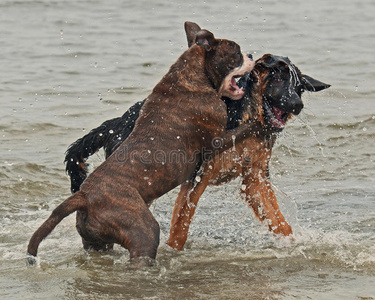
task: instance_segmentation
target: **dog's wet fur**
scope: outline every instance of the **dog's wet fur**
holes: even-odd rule
[[[254,65],[247,56],[242,54],[239,46],[233,41],[215,38],[213,34],[206,30],[201,30],[197,24],[186,21],[185,28],[189,40],[195,43],[182,54],[156,86],[143,104],[133,130],[123,143],[97,168],[91,173],[81,185],[79,190],[58,206],[33,235],[28,245],[29,263],[33,262],[31,258],[37,255],[39,245],[63,218],[77,211],[77,229],[82,238],[84,249],[108,250],[116,243],[128,249],[132,260],[138,260],[144,257],[155,259],[159,243],[160,227],[148,208],[152,201],[195,176],[196,170],[214,150],[218,153],[230,148],[233,144],[233,135],[240,141],[254,134],[254,129],[251,124],[244,124],[231,130],[226,130],[227,118],[226,106],[220,97],[225,96],[240,100],[245,91],[238,87],[234,78],[249,73]],[[175,153],[182,154],[184,159],[170,160]],[[220,146],[212,142],[220,138]]]
[[[303,105],[301,97],[304,91],[318,92],[331,86],[304,74],[286,57],[267,54],[256,61],[255,69],[248,75],[241,79],[240,86],[245,86],[246,92],[242,101],[236,101],[226,98],[224,100],[227,106],[228,116],[227,128],[234,128],[244,123],[255,123],[262,127],[261,131],[241,142],[237,142],[234,148],[228,150],[216,156],[201,168],[197,175],[197,179],[186,182],[182,184],[173,210],[169,238],[166,244],[180,251],[186,242],[190,224],[200,197],[208,185],[219,185],[230,181],[238,177],[242,178],[241,191],[247,204],[252,208],[255,215],[258,219],[264,222],[273,233],[288,236],[292,234],[292,229],[281,212],[276,197],[269,180],[269,165],[273,146],[279,133],[283,130],[288,120],[301,112]]]
[[[263,129],[253,136],[237,144],[235,150],[229,150],[219,155],[203,167],[198,175],[199,182],[195,179],[190,180],[183,183],[175,205],[171,223],[170,236],[167,243],[175,249],[182,249],[186,241],[190,222],[194,214],[197,202],[208,184],[222,184],[240,176],[242,177],[242,187],[241,192],[249,206],[253,208],[255,215],[262,221],[266,221],[270,230],[277,234],[290,235],[293,231],[280,211],[274,192],[269,181],[268,167],[273,146],[278,133],[281,132],[292,115],[298,115],[304,106],[301,97],[304,91],[318,92],[330,86],[302,73],[287,57],[267,54],[257,60],[254,70],[248,75],[240,79],[238,85],[245,89],[245,95],[239,102],[223,96],[228,115],[227,129],[232,129],[249,122],[258,124]],[[132,130],[144,101],[140,101],[131,107],[122,117],[106,121],[100,126],[71,145],[66,154],[66,169],[71,179],[71,192],[77,191],[85,178],[87,171],[85,160],[103,146],[107,157],[128,137]]]

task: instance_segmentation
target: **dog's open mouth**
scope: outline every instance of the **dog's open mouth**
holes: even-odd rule
[[[275,128],[281,130],[284,128],[286,123],[289,116],[289,113],[286,112],[274,106],[272,106],[266,101],[265,101],[264,105],[266,116],[267,121],[268,119],[269,124],[273,126]]]
[[[241,76],[234,76],[231,78],[229,90],[237,97],[243,97],[243,96],[245,92],[244,88],[240,88],[238,85],[238,81],[240,80]]]
[[[255,63],[251,61],[249,57],[243,54],[244,60],[241,66],[234,69],[225,77],[219,90],[219,94],[222,96],[231,98],[233,100],[238,100],[242,98],[245,94],[245,89],[238,86],[238,82],[240,78],[247,74],[251,72],[254,67]]]
[[[233,100],[237,100],[241,99],[244,95],[245,93],[245,89],[238,86],[238,81],[240,80],[242,73],[241,75],[237,74],[228,74],[224,80],[219,92],[221,93],[221,96],[228,97],[232,99]]]

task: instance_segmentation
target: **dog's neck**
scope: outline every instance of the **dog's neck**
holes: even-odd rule
[[[181,93],[192,92],[207,93],[218,92],[213,87],[205,71],[205,51],[201,46],[194,45],[184,52],[181,56],[170,68],[168,72],[158,84],[154,87],[153,93],[165,96],[166,95],[172,93]]]
[[[274,141],[277,135],[272,129],[268,128],[264,122],[263,109],[262,105],[263,101],[262,97],[263,91],[261,91],[259,83],[249,80],[246,85],[246,92],[244,98],[240,100],[233,100],[229,98],[223,98],[223,100],[227,106],[227,112],[228,116],[227,129],[232,129],[242,124],[247,122],[251,122],[258,126],[260,130],[256,135],[260,138],[265,140]]]
[[[233,100],[224,96],[223,100],[227,106],[228,120],[227,129],[232,129],[238,126],[243,123],[250,122],[259,123],[259,125],[264,125],[263,118],[263,110],[261,106],[262,100],[259,91],[259,86],[255,83],[248,79],[245,86],[245,96],[240,100]]]
[[[260,85],[251,81],[250,79],[247,88],[248,89],[243,100],[243,110],[241,118],[241,123],[251,122],[258,123],[263,126],[265,125],[263,117],[262,96],[262,91],[260,91]]]
[[[264,91],[259,87],[264,86],[259,84],[259,82],[252,82],[251,87],[248,94],[244,98],[244,109],[242,115],[242,119],[240,124],[247,122],[251,122],[255,124],[260,128],[258,136],[266,141],[271,142],[271,146],[274,143],[279,132],[276,132],[271,126],[266,124],[264,118],[263,101],[266,101],[263,98]]]

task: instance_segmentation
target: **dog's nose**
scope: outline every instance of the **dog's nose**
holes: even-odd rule
[[[294,115],[298,115],[300,113],[304,106],[303,102],[300,100],[298,101],[294,101],[293,105],[291,106],[293,107],[292,112]]]
[[[244,53],[243,54],[244,63],[243,61],[243,67],[246,68],[246,73],[250,73],[253,69],[255,65],[255,62],[248,57],[249,56]],[[242,75],[244,75],[243,73]]]
[[[253,57],[252,54],[247,54],[247,55],[251,61],[252,59],[253,61]]]

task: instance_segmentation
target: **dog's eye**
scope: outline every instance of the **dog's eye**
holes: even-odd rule
[[[236,60],[242,61],[242,53],[241,52],[237,52],[236,55]]]

